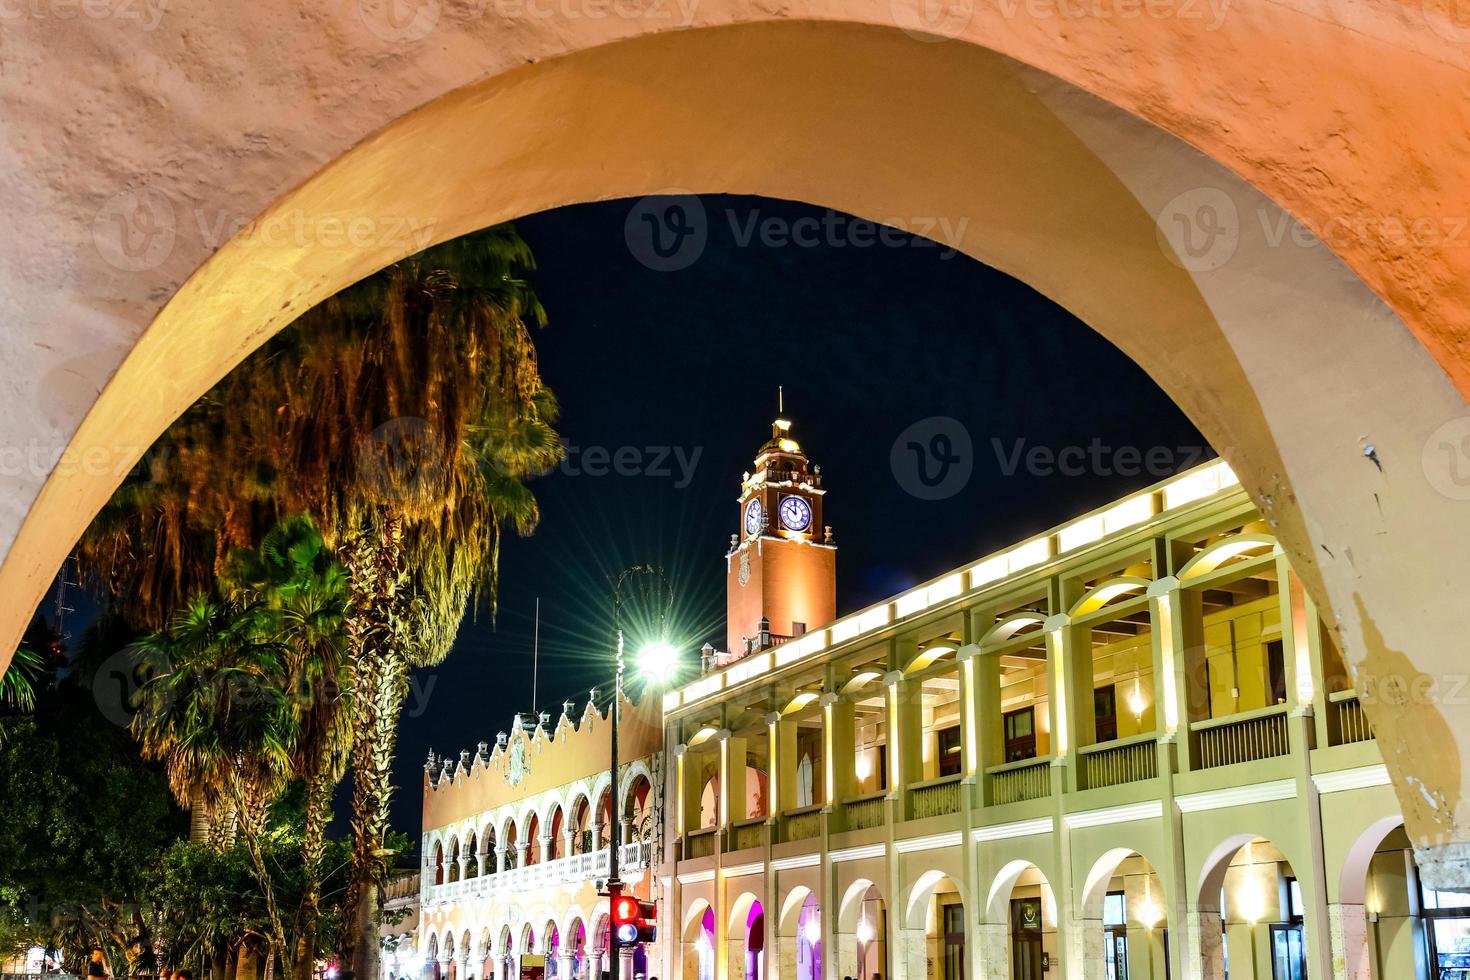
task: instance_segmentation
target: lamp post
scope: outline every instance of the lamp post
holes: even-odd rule
[[[673,602],[673,594],[666,577],[659,567],[649,564],[631,566],[620,573],[613,582],[612,597],[615,644],[615,677],[613,701],[610,713],[610,816],[612,821],[607,889],[611,907],[623,889],[619,873],[621,812],[619,785],[618,727],[625,661],[622,616],[625,586],[636,576],[648,576],[645,594],[650,596],[656,604],[660,640],[639,651],[639,667],[650,680],[666,679],[677,664],[677,653],[664,639]],[[609,930],[609,980],[621,980],[621,959],[616,937]]]

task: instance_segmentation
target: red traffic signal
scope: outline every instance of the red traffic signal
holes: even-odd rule
[[[611,904],[611,912],[613,936],[618,946],[630,946],[656,941],[657,903],[641,901],[634,896],[620,894],[613,897]]]

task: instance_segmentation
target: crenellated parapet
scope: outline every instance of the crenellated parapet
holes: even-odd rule
[[[610,705],[599,710],[596,688],[578,713],[575,702],[567,700],[553,725],[549,711],[535,717],[515,715],[509,732],[499,732],[493,744],[481,741],[474,750],[462,750],[455,756],[439,756],[431,750],[425,763],[423,824],[426,831],[477,819],[490,812],[510,808],[535,798],[554,797],[568,787],[606,774],[610,755]],[[624,696],[619,721],[619,755],[626,767],[657,754],[662,743],[661,708],[656,698],[637,703]]]

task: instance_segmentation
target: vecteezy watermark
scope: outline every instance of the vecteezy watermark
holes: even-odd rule
[[[953,39],[964,33],[973,19],[975,12],[975,0],[889,0],[890,14],[894,24],[911,37],[926,42],[938,42]]]
[[[79,19],[133,21],[139,23],[144,31],[152,31],[159,25],[166,10],[165,0],[0,0],[0,21],[31,19],[65,21]]]
[[[1339,251],[1367,243],[1399,249],[1416,248],[1442,249],[1470,247],[1470,215],[1443,214],[1414,216],[1361,210],[1350,214],[1331,214],[1310,219],[1296,216],[1264,203],[1242,210],[1228,191],[1220,187],[1202,186],[1187,190],[1171,198],[1155,215],[1156,238],[1160,249],[1169,261],[1191,272],[1209,272],[1228,264],[1249,234],[1249,241],[1269,249],[1325,247]]]
[[[683,489],[689,486],[703,451],[703,446],[695,446],[691,452],[680,446],[636,446],[628,445],[612,448],[601,446],[583,447],[564,442],[564,455],[556,471],[566,476],[602,477],[612,475],[623,477],[645,477],[657,479],[673,479],[672,486],[676,489]]]
[[[1012,440],[1008,447],[1000,438],[992,438],[991,442],[1001,476],[1011,477],[1022,471],[1031,476],[1147,476],[1164,478],[1194,466],[1210,456],[1209,448],[1202,446],[1157,446],[1146,448],[1128,445],[1112,446],[1095,437],[1086,446],[1072,445],[1060,447],[1028,444],[1025,438]]]
[[[437,491],[444,475],[444,449],[441,433],[425,419],[414,417],[398,417],[383,423],[358,441],[356,459],[359,481],[381,501],[388,502],[412,500]]]
[[[1433,32],[1445,39],[1458,44],[1470,43],[1470,3],[1465,0],[1420,0],[1420,6],[1427,25]]]
[[[149,472],[154,462],[164,460],[173,453],[173,446],[158,446],[145,451],[136,446],[58,446],[33,440],[26,443],[0,446],[0,476],[11,477],[26,475],[43,478],[54,474],[64,476],[102,477],[121,480],[131,472]]]
[[[1189,272],[1207,272],[1221,267],[1233,257],[1239,244],[1240,226],[1238,211],[1232,198],[1223,189],[1201,186],[1174,196],[1156,216],[1156,232],[1161,250],[1166,257]]]
[[[161,192],[148,188],[118,192],[108,199],[94,216],[92,232],[94,244],[104,261],[123,272],[140,272],[162,265],[172,252],[176,235],[176,213],[171,201]]]
[[[702,200],[678,189],[638,199],[626,217],[624,225],[625,241],[632,255],[644,266],[655,271],[678,271],[688,268],[702,255],[708,240],[708,219]]]
[[[1447,420],[1433,431],[1424,444],[1421,456],[1423,473],[1433,489],[1447,498],[1461,501],[1470,500],[1470,415]]]
[[[972,474],[974,462],[973,442],[968,431],[961,422],[949,416],[932,416],[918,421],[905,428],[895,439],[890,450],[890,467],[899,486],[912,496],[924,500],[940,500],[953,496],[966,486]]]
[[[410,43],[422,40],[432,33],[439,22],[442,12],[441,0],[357,0],[356,6],[358,17],[366,29],[381,40],[391,43]]]
[[[723,222],[715,211],[715,221],[701,199],[675,189],[635,200],[624,222],[624,235],[631,254],[643,265],[655,271],[681,271],[693,265],[706,250],[712,230],[723,227],[736,247],[745,249],[757,244],[765,248],[936,248],[942,260],[958,254],[956,246],[943,244],[962,240],[969,220],[922,216],[899,217],[878,221],[850,216],[833,210],[793,218],[752,209],[723,208]]]
[[[242,248],[385,249],[411,254],[424,250],[435,241],[435,224],[410,215],[314,213],[292,208],[255,217],[204,208],[180,209],[161,191],[145,187],[120,192],[107,199],[93,218],[93,242],[104,261],[124,272],[138,272],[156,268],[169,258],[180,234],[193,234],[212,253],[227,244]]]

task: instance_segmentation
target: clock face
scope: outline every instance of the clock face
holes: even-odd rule
[[[779,506],[779,512],[782,523],[786,528],[795,531],[804,531],[811,525],[812,513],[810,505],[804,498],[796,496],[788,496],[783,498]]]
[[[752,499],[746,507],[744,518],[744,526],[747,536],[754,536],[760,532],[764,517],[763,507],[760,499]]]

